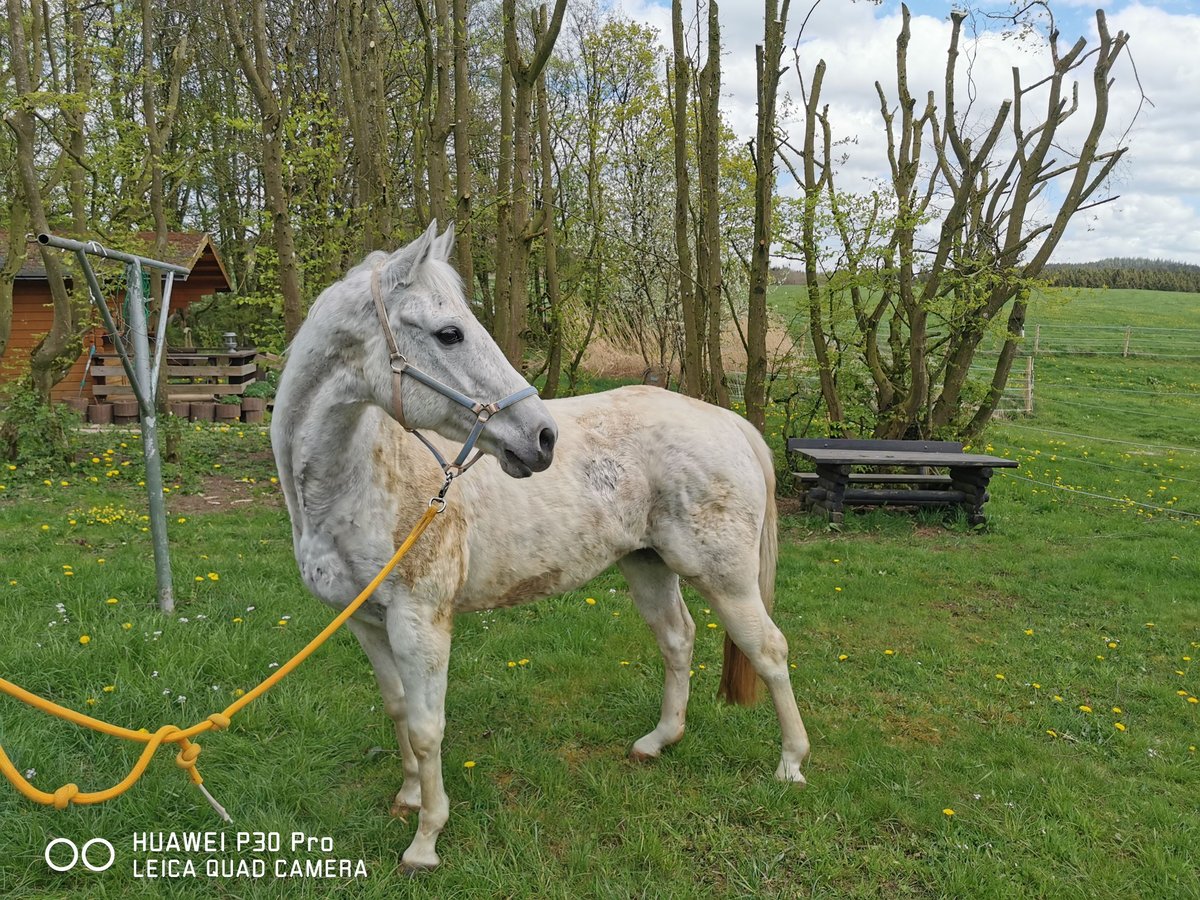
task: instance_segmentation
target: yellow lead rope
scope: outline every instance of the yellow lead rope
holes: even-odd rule
[[[178,744],[180,749],[175,762],[187,771],[191,779],[224,818],[229,817],[204,788],[196,763],[201,747],[190,739],[204,732],[228,727],[233,716],[276,684],[305,660],[354,614],[388,576],[443,507],[444,503],[432,503],[390,560],[354,600],[312,640],[274,673],[219,713],[214,713],[189,728],[181,729],[173,725],[164,725],[151,734],[147,729],[133,730],[102,721],[61,706],[31,693],[0,677],[0,691],[31,706],[75,724],[117,737],[147,744],[128,776],[110,788],[93,792],[84,792],[71,782],[52,792],[41,791],[20,774],[0,745],[0,770],[19,792],[30,800],[62,810],[70,803],[83,804],[101,803],[122,794],[136,783],[161,745]]]

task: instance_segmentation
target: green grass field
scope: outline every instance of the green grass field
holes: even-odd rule
[[[880,512],[850,517],[841,533],[798,514],[783,517],[776,618],[790,640],[794,684],[814,747],[805,791],[774,783],[779,731],[769,704],[731,709],[715,702],[722,632],[695,595],[687,595],[698,629],[688,736],[654,764],[630,763],[625,750],[656,721],[663,673],[656,648],[615,572],[558,599],[459,619],[451,667],[444,763],[452,808],[439,870],[413,881],[396,870],[415,825],[386,815],[401,775],[393,738],[366,661],[350,635],[337,635],[317,656],[242,714],[229,731],[201,737],[200,771],[236,822],[223,827],[165,750],[129,794],[102,806],[52,811],[0,786],[0,894],[6,897],[271,896],[456,897],[1199,897],[1197,799],[1200,795],[1200,607],[1200,365],[1190,361],[1059,356],[1038,359],[1036,414],[999,423],[985,435],[988,450],[1020,460],[1021,469],[995,477],[985,533],[933,515]],[[81,436],[77,466],[53,472],[0,469],[0,571],[1,675],[61,703],[129,727],[192,723],[222,708],[293,653],[332,616],[301,587],[263,432],[206,428],[186,432],[189,466],[171,473],[171,538],[180,612],[170,621],[156,614],[134,432]],[[365,879],[206,878],[203,853],[187,854],[202,871],[196,878],[133,878],[135,832],[187,831],[282,831],[285,857],[363,859]],[[71,781],[88,790],[119,781],[136,756],[131,745],[70,727],[0,697],[0,744],[43,790]],[[49,839],[112,840],[118,861],[105,873],[51,871],[41,857]],[[1118,298],[1083,293],[1069,304],[1078,318],[1140,311],[1147,295]],[[331,838],[332,853],[288,852],[291,832]],[[1173,328],[1200,327],[1200,296],[1172,311]]]

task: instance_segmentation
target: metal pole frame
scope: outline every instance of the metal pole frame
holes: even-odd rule
[[[178,275],[185,279],[190,273],[186,268],[161,261],[107,249],[96,242],[80,242],[43,233],[36,237],[40,244],[74,252],[86,279],[92,299],[111,334],[140,409],[150,529],[153,545],[159,610],[166,614],[173,614],[175,605],[169,551],[161,455],[158,445],[158,429],[156,403],[157,381],[165,345],[165,329],[174,277]],[[112,315],[88,258],[88,254],[124,262],[130,267],[126,282],[130,302],[129,329],[135,359],[131,361],[116,331]],[[153,361],[150,354],[148,327],[143,304],[141,273],[142,267],[160,270],[166,277],[157,330],[158,343]]]

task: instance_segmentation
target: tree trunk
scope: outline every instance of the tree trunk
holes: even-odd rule
[[[453,125],[451,119],[452,105],[451,88],[453,39],[449,17],[449,0],[434,0],[435,72],[436,97],[430,123],[430,139],[426,148],[428,167],[431,218],[444,227],[449,223],[451,198],[447,144]]]
[[[249,18],[251,47],[241,27],[244,12],[234,6],[233,0],[221,0],[226,28],[237,53],[241,69],[259,108],[261,120],[263,178],[275,249],[278,257],[279,282],[283,300],[285,339],[290,342],[298,330],[304,317],[299,268],[289,210],[289,196],[284,177],[284,155],[285,125],[289,97],[285,88],[276,97],[276,87],[279,71],[267,47],[265,0],[253,0]]]
[[[722,125],[719,108],[721,82],[719,9],[716,0],[709,0],[707,23],[707,51],[705,64],[699,75],[699,99],[700,127],[698,161],[701,213],[698,246],[698,306],[708,318],[700,330],[707,343],[708,370],[703,395],[709,402],[728,408],[730,404],[723,363],[722,344],[722,238],[720,232],[720,133]]]
[[[459,271],[470,300],[474,290],[474,273],[472,207],[473,196],[469,123],[471,118],[471,100],[469,80],[469,61],[467,51],[468,28],[466,0],[453,0],[454,82],[454,112],[455,120],[453,128],[457,202],[456,208],[457,238],[456,251]]]
[[[688,168],[688,135],[690,128],[688,105],[690,93],[690,68],[684,41],[682,0],[672,0],[673,74],[672,116],[675,186],[674,228],[677,263],[680,286],[680,300],[684,331],[684,344],[681,362],[683,392],[696,398],[703,397],[705,376],[702,317],[697,305],[690,240],[690,178]]]
[[[81,352],[80,326],[83,311],[67,291],[59,251],[44,247],[39,247],[51,294],[53,317],[50,330],[34,348],[31,354],[31,382],[36,394],[48,404],[51,390],[65,375]],[[19,102],[6,114],[5,121],[14,134],[17,177],[29,216],[29,224],[34,232],[50,232],[50,228],[35,163],[36,156],[34,122],[25,102]],[[31,97],[36,88],[36,70],[31,70],[31,57],[26,35],[22,0],[7,0],[11,72],[17,96],[23,101]]]
[[[531,243],[535,236],[532,232],[529,205],[531,154],[531,105],[536,81],[546,64],[561,27],[567,0],[556,0],[553,14],[543,34],[535,42],[532,59],[525,63],[520,51],[516,22],[516,0],[502,0],[506,68],[511,75],[514,94],[512,117],[512,176],[510,202],[499,210],[507,214],[508,220],[502,232],[506,243],[496,251],[507,255],[505,262],[508,273],[504,330],[499,327],[501,311],[497,309],[496,339],[512,364],[521,370],[528,305],[528,267]]]
[[[784,33],[790,0],[784,0],[780,10],[776,0],[765,0],[764,44],[756,48],[756,64],[758,95],[758,122],[755,155],[755,201],[754,234],[749,277],[750,287],[747,334],[747,365],[745,393],[747,419],[761,431],[765,429],[766,384],[767,370],[766,336],[768,321],[766,298],[769,281],[776,152],[776,104]]]
[[[558,214],[557,205],[557,193],[554,181],[554,155],[550,138],[549,107],[544,68],[537,80],[539,147],[542,189],[541,225],[550,326],[545,385],[541,393],[547,399],[557,396],[562,366],[562,309],[561,288],[558,267],[556,219]],[[544,5],[535,17],[535,35],[540,41],[546,27],[546,11]]]

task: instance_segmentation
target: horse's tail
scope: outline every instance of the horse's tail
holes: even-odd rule
[[[770,449],[757,431],[746,420],[739,420],[762,469],[766,491],[764,515],[760,536],[758,582],[762,601],[769,616],[773,607],[778,545],[774,462]],[[728,703],[740,705],[753,705],[759,698],[759,680],[748,658],[726,633],[724,641],[724,657],[718,695]]]

